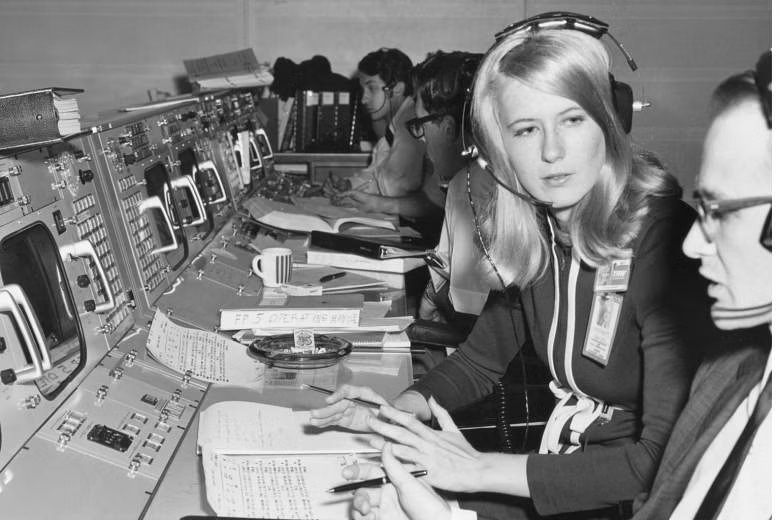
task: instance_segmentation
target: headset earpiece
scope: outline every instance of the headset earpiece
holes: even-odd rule
[[[392,97],[394,93],[393,89],[394,89],[397,84],[397,82],[391,82],[382,87],[382,90],[389,96],[387,97]]]
[[[634,101],[632,88],[626,83],[617,81],[610,72],[610,79],[613,104],[624,131],[629,134],[632,128],[633,112],[633,105]]]
[[[763,225],[760,237],[760,242],[763,247],[771,252],[772,250],[772,212],[770,207],[770,209]]]

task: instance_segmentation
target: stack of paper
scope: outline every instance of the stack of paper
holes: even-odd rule
[[[201,451],[205,479],[207,500],[217,515],[234,517],[299,519],[304,518],[347,518],[351,493],[340,496],[329,493],[328,489],[342,483],[341,470],[347,465],[377,453],[368,443],[368,434],[357,434],[338,429],[321,430],[308,425],[309,412],[294,412],[288,408],[253,402],[230,401],[214,404],[201,413],[198,432],[198,445]]]

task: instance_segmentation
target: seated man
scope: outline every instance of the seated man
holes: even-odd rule
[[[700,273],[711,281],[709,293],[715,300],[710,313],[717,327],[725,331],[719,345],[710,345],[710,352],[698,370],[691,389],[690,398],[672,432],[649,496],[640,498],[635,519],[682,519],[771,518],[771,351],[771,293],[771,206],[771,163],[771,58],[762,58],[757,73],[750,72],[731,77],[719,86],[714,95],[714,116],[706,137],[697,196],[698,217],[682,246],[688,256],[701,260]],[[415,479],[397,462],[405,447],[388,443],[383,450],[383,466],[392,484],[379,489],[357,491],[353,504],[353,518],[451,518],[467,518],[468,513],[453,510],[421,479]],[[459,433],[445,411],[432,403],[451,450],[462,450]],[[344,470],[348,478],[376,477],[377,466],[362,465]]]
[[[412,91],[411,73],[412,61],[398,49],[383,48],[366,55],[358,64],[358,78],[363,92],[361,101],[371,120],[373,129],[379,139],[373,150],[371,164],[358,174],[326,188],[333,188],[337,191],[348,190],[359,190],[364,192],[395,196],[418,190],[422,182],[424,145],[409,135],[404,122],[414,117],[414,104],[410,95]]]
[[[349,191],[340,195],[340,199],[365,211],[397,214],[417,224],[424,235],[433,236],[433,243],[438,239],[445,202],[445,189],[451,178],[466,166],[467,160],[461,154],[463,140],[461,136],[466,93],[481,55],[462,52],[445,53],[440,51],[431,55],[413,69],[414,93],[414,117],[405,122],[405,132],[414,137],[423,146],[430,165],[421,187],[403,196],[389,196],[385,194],[370,194],[360,190]]]
[[[709,292],[714,299],[711,314],[717,328],[732,331],[717,348],[713,346],[696,374],[688,403],[677,421],[648,498],[635,517],[640,519],[669,518],[674,519],[771,518],[771,342],[771,261],[771,163],[771,52],[763,55],[756,70],[730,77],[717,88],[713,97],[714,117],[705,140],[704,152],[696,196],[700,218],[686,238],[683,249],[687,255],[701,260],[700,273],[711,282]]]
[[[423,319],[450,323],[467,333],[484,306],[490,290],[501,286],[482,250],[476,228],[480,212],[486,207],[495,188],[495,182],[474,160],[463,169],[448,184],[444,222],[435,252],[442,263],[441,267],[429,266],[431,279],[420,303],[419,317]],[[485,234],[487,230],[480,228],[479,233]]]

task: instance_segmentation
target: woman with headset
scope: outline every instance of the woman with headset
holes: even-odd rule
[[[461,501],[487,518],[526,518],[571,512],[574,518],[615,518],[625,514],[635,496],[648,489],[675,421],[685,401],[691,373],[689,334],[707,332],[705,293],[694,264],[682,256],[681,243],[696,214],[680,200],[681,188],[656,160],[634,148],[627,134],[630,116],[609,71],[609,56],[598,38],[606,33],[606,24],[584,16],[556,13],[524,21],[501,34],[480,65],[473,89],[472,124],[482,157],[498,184],[490,204],[483,208],[476,236],[508,290],[491,295],[469,338],[460,348],[393,401],[392,407],[370,389],[344,386],[329,398],[330,406],[312,412],[312,423],[372,430],[388,441],[384,454],[386,470],[398,474],[395,457],[427,470],[426,482],[439,489],[463,493]],[[553,374],[550,388],[558,402],[547,423],[538,454],[479,453],[469,445],[445,412],[487,396],[527,339]],[[354,500],[353,518],[370,518],[382,495],[362,489]],[[359,397],[383,403],[378,417],[343,397]],[[345,477],[365,477],[366,468],[351,468]],[[444,429],[434,430],[421,423],[435,417]],[[480,492],[492,493],[481,501],[468,494]]]

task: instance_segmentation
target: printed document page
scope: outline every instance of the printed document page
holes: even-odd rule
[[[250,357],[245,346],[229,338],[219,334],[180,326],[172,322],[158,309],[155,314],[150,330],[147,342],[147,351],[162,364],[183,374],[189,370],[194,377],[213,383],[243,385],[256,383],[261,380],[265,367],[261,362]]]

